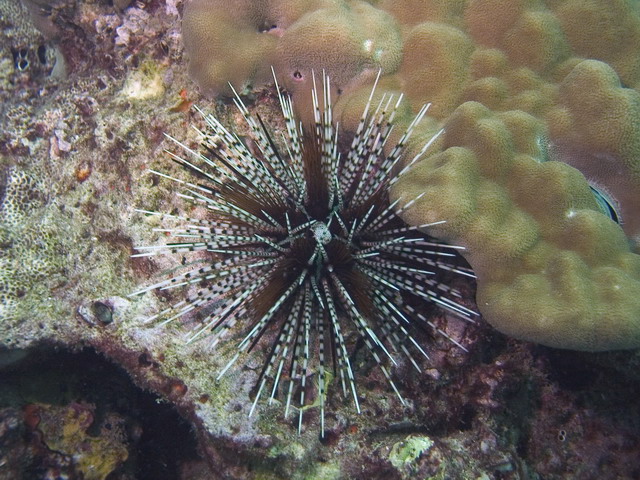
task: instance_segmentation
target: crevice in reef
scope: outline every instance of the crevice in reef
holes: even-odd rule
[[[85,478],[132,479],[173,479],[180,478],[186,464],[198,462],[197,441],[190,426],[169,403],[159,401],[158,397],[135,386],[126,371],[88,348],[75,352],[50,346],[42,346],[29,350],[0,350],[0,423],[5,421],[14,426],[15,432],[22,432],[22,439],[5,445],[5,434],[0,434],[0,443],[8,458],[12,452],[22,452],[19,465],[11,465],[26,475],[40,475],[53,470],[75,475],[82,473]],[[104,465],[99,476],[87,476],[82,467],[82,456],[89,457],[94,446],[97,454],[113,460],[110,465]],[[80,444],[75,443],[80,437],[83,452],[75,451]],[[91,458],[94,468],[97,462]]]

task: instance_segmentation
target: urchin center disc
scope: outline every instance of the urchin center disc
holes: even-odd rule
[[[332,241],[332,235],[328,226],[328,225],[322,222],[316,222],[312,227],[312,231],[314,238],[316,242],[322,245],[326,245]]]

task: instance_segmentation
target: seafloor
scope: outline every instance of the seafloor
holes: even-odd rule
[[[153,221],[134,211],[134,207],[173,209],[176,201],[169,184],[150,177],[147,167],[169,169],[163,133],[193,141],[189,125],[198,121],[189,102],[216,113],[226,125],[240,120],[227,101],[206,99],[187,76],[180,31],[181,2],[154,0],[136,2],[127,8],[122,2],[58,0],[46,5],[52,22],[33,29],[28,11],[14,0],[1,0],[3,33],[0,66],[0,197],[3,215],[0,231],[0,479],[82,478],[87,479],[337,479],[341,478],[534,479],[640,479],[640,358],[637,352],[583,353],[552,349],[506,337],[481,321],[472,325],[440,313],[433,318],[437,325],[467,348],[466,353],[441,337],[428,340],[431,360],[421,375],[402,364],[394,371],[408,406],[400,405],[380,373],[363,358],[357,358],[362,414],[356,415],[349,402],[336,395],[330,399],[326,437],[319,438],[317,419],[311,414],[299,437],[291,420],[283,420],[281,405],[260,405],[259,414],[248,418],[252,386],[262,365],[255,357],[216,383],[215,375],[233,352],[231,346],[208,347],[207,342],[184,343],[186,330],[177,324],[162,328],[141,321],[162,306],[163,299],[149,294],[133,301],[127,295],[172,265],[164,260],[131,259],[134,245],[154,242]],[[251,110],[280,126],[274,90],[267,87],[244,97]],[[27,49],[33,64],[18,69],[21,49]],[[473,299],[473,283],[454,280]],[[51,66],[56,56],[64,56],[65,68]]]

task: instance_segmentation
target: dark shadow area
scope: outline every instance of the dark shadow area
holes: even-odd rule
[[[13,424],[19,423],[22,434],[13,436],[25,442],[23,446],[5,445],[1,437],[2,449],[20,448],[25,452],[20,459],[22,474],[34,478],[42,478],[45,473],[56,468],[67,468],[72,474],[67,478],[76,478],[77,465],[69,467],[68,452],[61,455],[54,446],[64,442],[55,429],[57,420],[68,428],[75,428],[73,413],[88,418],[79,434],[85,438],[85,444],[97,443],[117,429],[117,448],[126,449],[126,460],[118,464],[107,476],[108,480],[130,479],[145,480],[178,479],[182,465],[198,460],[196,438],[189,425],[170,404],[159,401],[158,397],[135,386],[126,371],[89,349],[74,352],[48,347],[28,351],[0,350],[0,411],[14,416]],[[53,459],[60,462],[61,466],[51,465]],[[49,426],[43,423],[46,416]]]

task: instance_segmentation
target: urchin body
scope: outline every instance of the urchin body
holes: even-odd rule
[[[257,148],[252,151],[214,117],[203,114],[211,131],[202,133],[205,154],[194,151],[172,138],[191,157],[187,159],[170,152],[172,158],[200,181],[194,184],[168,177],[182,185],[185,201],[204,206],[210,214],[204,220],[147,212],[175,219],[181,225],[168,231],[181,241],[161,246],[139,247],[140,255],[194,251],[210,251],[211,264],[171,278],[137,292],[195,285],[195,293],[158,315],[169,321],[206,306],[210,313],[191,339],[212,332],[218,339],[220,331],[241,323],[244,334],[235,355],[218,376],[222,376],[238,358],[253,349],[270,329],[276,332],[258,381],[251,414],[262,395],[268,392],[270,400],[283,393],[286,416],[293,407],[299,411],[297,429],[301,430],[303,413],[312,403],[320,408],[321,429],[324,433],[325,398],[330,377],[339,377],[344,395],[351,394],[356,409],[360,411],[354,372],[351,363],[352,337],[361,338],[402,402],[387,368],[387,359],[394,364],[394,354],[402,353],[419,369],[411,351],[427,355],[411,334],[415,329],[436,328],[421,311],[420,304],[427,301],[467,319],[476,314],[455,301],[456,293],[433,277],[440,268],[471,276],[471,272],[450,266],[447,261],[455,248],[435,241],[421,231],[431,225],[406,226],[398,215],[418,199],[407,199],[403,205],[388,202],[388,189],[400,176],[399,165],[405,143],[428,107],[422,109],[394,147],[385,149],[399,99],[383,98],[374,111],[371,106],[371,97],[348,151],[339,152],[337,131],[332,118],[329,79],[323,76],[323,87],[312,89],[315,123],[305,128],[296,123],[290,98],[278,93],[287,131],[283,137],[286,154],[277,147],[275,139],[259,117],[253,118],[237,95],[234,101],[247,122]],[[430,140],[416,157],[406,162],[405,171],[427,150]],[[316,399],[309,394],[311,377],[317,385]]]

